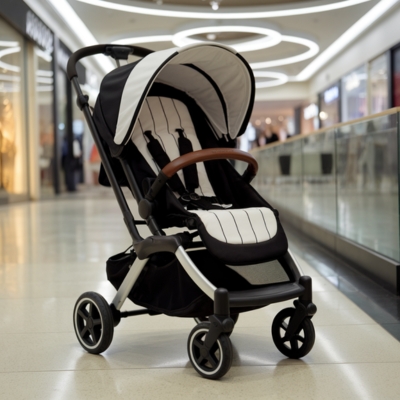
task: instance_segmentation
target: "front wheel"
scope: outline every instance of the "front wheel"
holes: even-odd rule
[[[217,340],[209,351],[204,346],[206,336],[210,328],[210,322],[199,323],[196,327],[195,326],[189,335],[187,348],[190,361],[197,372],[206,379],[218,379],[225,375],[229,370],[231,368],[233,356],[232,344],[228,336],[224,333],[220,334]]]
[[[74,308],[73,318],[75,333],[82,347],[90,353],[99,354],[106,350],[112,342],[114,330],[114,324],[112,312],[110,307],[104,298],[100,295],[94,292],[86,292],[79,297]]]
[[[203,322],[209,322],[209,318],[208,316],[204,316],[202,317],[195,317],[194,319],[197,324],[199,324]],[[236,324],[239,318],[239,314],[231,314],[230,316],[235,324]]]
[[[274,319],[272,325],[272,338],[278,350],[287,357],[297,359],[307,355],[311,350],[315,341],[315,332],[313,324],[309,317],[304,318],[297,330],[291,337],[285,337],[290,320],[295,312],[295,308],[286,308],[279,312]]]

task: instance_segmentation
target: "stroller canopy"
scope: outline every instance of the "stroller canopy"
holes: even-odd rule
[[[110,73],[103,79],[98,100],[104,123],[108,127],[107,131],[113,137],[113,141],[118,147],[123,146],[130,140],[143,104],[153,83],[157,82],[165,84],[184,92],[194,99],[203,111],[218,138],[234,139],[245,131],[253,107],[255,91],[254,77],[248,63],[233,49],[224,45],[199,43],[180,48],[174,48],[152,53],[138,61],[116,69]]]

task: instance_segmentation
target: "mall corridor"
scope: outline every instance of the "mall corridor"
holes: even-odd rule
[[[301,360],[289,360],[278,351],[272,341],[270,330],[273,317],[291,302],[277,304],[241,315],[231,338],[234,351],[233,366],[227,375],[219,381],[204,380],[191,368],[186,351],[187,338],[195,320],[162,316],[138,316],[123,320],[115,330],[113,342],[103,355],[88,354],[80,346],[75,336],[72,320],[73,307],[80,294],[87,291],[98,291],[110,302],[116,291],[106,279],[105,260],[129,246],[130,240],[115,201],[106,188],[98,192],[48,201],[8,205],[0,208],[0,307],[1,311],[0,340],[2,344],[0,355],[0,399],[28,399],[207,399],[211,397],[220,399],[398,399],[400,391],[400,357],[399,328],[395,338],[383,327],[384,323],[399,327],[399,320],[384,311],[374,299],[383,296],[390,305],[390,293],[378,290],[372,281],[364,278],[362,291],[352,285],[352,270],[340,276],[340,264],[326,251],[311,242],[304,241],[296,231],[288,230],[291,247],[304,272],[313,278],[314,301],[319,310],[313,319],[316,332],[316,342],[311,352]],[[370,316],[357,306],[357,302],[375,314]],[[137,308],[128,300],[124,309]],[[339,264],[335,272],[330,263]]]
[[[0,0],[0,400],[237,400],[400,400],[400,0]]]

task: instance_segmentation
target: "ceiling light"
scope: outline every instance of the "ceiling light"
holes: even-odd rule
[[[147,7],[145,3],[141,1],[130,1],[135,5],[128,5],[109,1],[97,0],[77,0],[79,1],[88,4],[110,9],[140,14],[167,17],[192,18],[199,19],[247,19],[270,18],[308,14],[333,10],[348,7],[369,1],[371,0],[344,0],[316,6],[294,8],[290,9],[272,10],[268,11],[266,7],[251,7],[231,8],[232,12],[201,12],[191,11],[192,7],[187,7],[187,11],[183,11],[181,6],[163,6],[163,8]]]
[[[250,63],[251,68],[255,69],[259,69],[273,67],[290,64],[306,60],[316,55],[319,50],[319,46],[314,41],[307,39],[299,37],[292,36],[282,35],[282,41],[294,43],[306,46],[310,49],[301,54],[294,56],[282,59],[274,60],[264,62]]]
[[[208,40],[212,40],[212,41],[216,39],[217,35],[214,33],[209,33],[208,35],[207,33],[207,38]]]
[[[219,9],[219,2],[217,1],[211,1],[210,4],[212,9],[215,11]]]
[[[179,31],[173,35],[172,41],[176,46],[181,47],[187,45],[201,42],[201,40],[189,38],[191,36],[210,33],[229,32],[251,33],[264,36],[264,37],[243,42],[233,43],[224,43],[234,48],[238,52],[242,52],[259,50],[275,46],[281,42],[282,35],[276,30],[260,26],[244,25],[220,25],[218,26],[204,26],[185,29]]]
[[[256,81],[256,87],[257,89],[276,86],[281,85],[287,82],[289,77],[285,74],[276,72],[268,71],[253,71],[255,78],[269,78],[269,80],[265,81]]]
[[[354,24],[345,32],[332,44],[296,76],[296,81],[306,81],[312,76],[323,66],[334,57],[350,43],[359,36],[382,15],[398,2],[398,0],[382,0],[372,8]]]
[[[165,42],[172,42],[173,35],[165,34],[167,35],[159,35],[143,36],[128,38],[120,39],[112,42],[112,44],[129,45],[139,44],[144,43]]]
[[[271,124],[272,121],[270,117],[268,117],[265,119],[265,123],[268,125]]]
[[[89,46],[99,44],[91,32],[76,13],[67,1],[68,0],[48,0],[61,17],[66,23],[79,39],[83,46]],[[94,56],[100,68],[106,73],[107,73],[115,68],[113,64],[109,58],[99,54]]]
[[[208,35],[215,35],[216,32],[249,32],[257,34],[271,35],[263,38],[234,44],[230,43],[223,43],[229,45],[239,52],[251,51],[257,49],[270,47],[279,43],[278,39],[289,42],[307,46],[308,50],[302,54],[282,59],[253,63],[249,65],[254,69],[259,69],[289,64],[302,61],[312,57],[317,54],[319,50],[319,46],[312,40],[294,36],[282,35],[273,29],[262,26],[256,26],[250,25],[246,26],[236,25],[202,26],[196,26],[192,28],[188,27],[175,33],[174,35],[157,33],[153,35],[136,36],[132,38],[125,38],[113,42],[113,44],[132,45],[136,44],[166,41],[173,41],[174,44],[179,47],[194,43],[200,42],[200,40],[189,38],[189,36],[203,34],[208,34],[207,38],[211,40]]]

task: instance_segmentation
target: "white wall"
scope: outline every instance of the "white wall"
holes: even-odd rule
[[[313,76],[309,82],[309,99],[315,101],[317,94],[327,88],[330,84],[334,83],[344,75],[351,71],[355,68],[381,54],[393,46],[400,42],[400,5],[391,10],[387,15],[383,17],[365,33],[320,70],[317,74]]]
[[[256,101],[261,101],[270,100],[274,101],[283,100],[306,100],[309,96],[309,84],[306,82],[289,82],[285,84],[280,86],[260,89],[261,90],[256,90]]]

